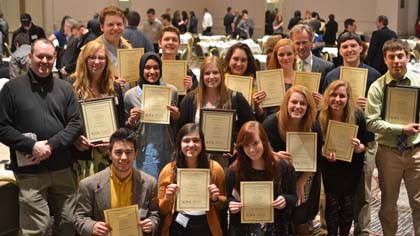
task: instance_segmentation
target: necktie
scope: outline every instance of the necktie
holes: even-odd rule
[[[304,60],[301,60],[300,63],[300,70],[301,72],[305,72],[305,64],[306,64]]]
[[[402,134],[397,136],[397,149],[401,152],[402,152],[406,149],[408,144],[407,139],[408,141],[408,136],[404,134]]]

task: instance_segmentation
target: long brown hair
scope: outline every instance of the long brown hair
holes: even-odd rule
[[[289,124],[290,116],[288,112],[288,104],[291,97],[294,93],[298,93],[304,96],[307,103],[307,109],[304,116],[301,121],[300,124],[299,132],[310,132],[313,124],[316,118],[316,112],[317,114],[316,105],[314,100],[311,91],[305,87],[300,85],[296,85],[288,89],[283,100],[283,104],[280,106],[280,110],[278,113],[278,124],[280,136],[285,142],[286,138],[286,133],[290,128]]]
[[[277,55],[280,48],[284,46],[289,46],[292,48],[293,52],[295,55],[295,59],[293,62],[293,69],[296,70],[296,57],[297,59],[296,53],[293,46],[293,42],[289,39],[280,39],[276,44],[274,47],[273,54],[272,52],[271,58],[267,67],[267,69],[280,69],[281,67],[281,66],[278,60]]]
[[[231,74],[231,70],[229,66],[229,63],[232,56],[236,49],[243,50],[245,53],[247,57],[247,68],[243,75],[244,76],[250,76],[255,78],[257,69],[256,66],[255,59],[251,50],[247,44],[243,43],[237,43],[233,45],[227,50],[225,57],[225,60],[226,72],[230,74]]]
[[[281,172],[279,167],[279,163],[275,161],[269,143],[267,135],[261,123],[254,121],[248,121],[242,126],[240,130],[236,141],[238,152],[238,156],[232,165],[235,171],[235,188],[240,192],[240,181],[252,181],[252,175],[251,173],[252,169],[252,161],[246,154],[244,150],[244,145],[249,145],[254,139],[255,134],[260,138],[263,145],[263,152],[262,157],[264,160],[265,165],[264,174],[264,180],[269,181],[273,180],[276,187],[275,189],[280,186],[281,178]]]
[[[220,97],[216,108],[227,109],[231,109],[231,97],[232,91],[227,88],[225,84],[225,78],[223,70],[223,66],[222,62],[218,57],[214,56],[210,56],[205,58],[201,65],[200,70],[200,75],[199,84],[195,91],[196,95],[197,107],[202,108],[205,104],[207,92],[207,87],[204,83],[204,76],[205,72],[211,65],[215,65],[219,71],[221,79],[220,84],[218,88]]]
[[[352,96],[351,86],[347,81],[343,80],[336,80],[329,85],[325,91],[323,97],[320,107],[319,117],[319,121],[324,138],[327,131],[328,123],[332,116],[329,105],[329,98],[334,92],[337,88],[344,86],[346,89],[347,96],[348,98],[347,102],[341,122],[344,122],[352,124],[356,124],[355,111],[357,108],[354,100]]]
[[[109,96],[115,96],[116,92],[114,86],[114,79],[115,77],[113,69],[112,61],[103,43],[98,41],[94,40],[85,45],[78,58],[77,62],[76,71],[70,77],[76,79],[73,85],[73,89],[78,99],[83,99],[83,100],[95,98],[95,96],[91,88],[92,79],[89,72],[88,67],[88,58],[94,54],[98,49],[103,49],[105,52],[106,63],[102,75],[100,82],[99,89],[101,94]]]

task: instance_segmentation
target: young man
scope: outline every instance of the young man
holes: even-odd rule
[[[212,35],[212,31],[213,21],[212,15],[209,13],[207,8],[205,8],[203,9],[204,13],[202,23],[203,33],[201,34],[206,35]]]
[[[105,220],[103,210],[129,206],[135,204],[139,207],[140,218],[138,224],[144,233],[154,235],[158,227],[159,219],[157,200],[157,185],[155,180],[152,176],[133,168],[133,163],[136,157],[136,136],[134,132],[125,128],[121,128],[111,135],[108,153],[112,163],[109,167],[102,171],[81,181],[77,197],[77,205],[75,215],[75,224],[77,233],[83,236],[104,236],[111,232],[110,226],[104,222]]]
[[[370,88],[368,93],[366,111],[365,109],[368,130],[377,134],[376,139],[379,145],[376,157],[376,165],[378,169],[379,179],[379,184],[381,192],[381,204],[379,215],[384,235],[397,235],[398,219],[397,201],[399,196],[401,181],[403,179],[407,190],[409,202],[411,208],[415,235],[420,235],[420,200],[418,196],[420,195],[420,182],[418,178],[420,175],[420,124],[411,122],[403,124],[392,123],[384,120],[384,113],[385,96],[384,91],[386,85],[420,86],[420,75],[414,72],[407,70],[407,64],[409,60],[409,49],[407,44],[397,39],[392,39],[384,43],[383,49],[384,61],[389,71],[373,83]]]
[[[0,141],[10,148],[11,165],[19,187],[19,208],[20,226],[23,236],[36,235],[46,235],[50,222],[50,214],[54,215],[53,235],[73,236],[75,232],[74,227],[74,212],[76,200],[76,189],[70,167],[73,162],[71,151],[72,144],[82,132],[82,123],[79,111],[79,106],[71,86],[68,82],[53,77],[52,70],[55,58],[55,50],[53,44],[46,39],[41,39],[34,42],[29,56],[30,70],[25,74],[6,83],[0,93]]]
[[[370,235],[370,224],[371,220],[370,213],[371,183],[373,170],[375,166],[374,162],[377,148],[377,144],[374,140],[374,134],[369,132],[367,140],[373,140],[367,143],[363,171],[356,192],[354,204],[355,212],[355,220],[354,235]],[[344,32],[338,40],[338,46],[340,54],[343,58],[343,62],[342,66],[350,67],[363,68],[368,70],[368,74],[366,86],[366,96],[371,84],[381,76],[379,72],[373,68],[361,62],[361,54],[363,50],[362,41],[357,34],[350,32]],[[327,88],[329,84],[335,80],[340,79],[340,66],[331,71],[326,75],[323,87],[323,92]],[[360,98],[355,98],[358,106],[364,110],[366,106],[366,97],[359,97]]]
[[[171,26],[167,26],[162,29],[161,33],[161,37],[158,42],[159,46],[162,50],[162,56],[161,54],[162,61],[169,60],[176,60],[180,58],[177,55],[178,51],[180,47],[180,33],[177,27]],[[198,82],[195,74],[187,67],[187,75],[184,79],[184,85],[188,92],[194,89],[198,86]],[[180,95],[178,101],[181,102],[184,95]]]
[[[143,30],[144,34],[146,34],[152,42],[156,53],[158,53],[159,52],[158,41],[160,37],[160,32],[162,27],[163,27],[161,22],[157,19],[155,13],[155,9],[151,8],[147,10],[147,21],[143,26]]]
[[[127,25],[124,30],[123,37],[129,41],[133,47],[134,48],[144,48],[144,52],[154,52],[154,48],[152,43],[150,39],[142,32],[137,29],[140,23],[141,18],[139,13],[135,11],[129,11],[126,17],[127,19]]]
[[[19,33],[21,34],[16,35],[14,42],[13,42],[16,48],[16,50],[11,56],[9,64],[10,79],[12,79],[24,74],[29,70],[29,60],[28,56],[31,50],[30,40],[28,35],[24,33]]]
[[[13,33],[12,38],[12,42],[14,42],[15,37],[20,33],[24,33],[28,34],[29,37],[31,42],[32,43],[38,39],[45,38],[46,38],[45,34],[44,29],[37,25],[33,24],[31,16],[27,13],[23,13],[20,17],[21,26],[14,32]],[[11,50],[13,53],[16,49],[16,48],[14,44],[12,44]]]

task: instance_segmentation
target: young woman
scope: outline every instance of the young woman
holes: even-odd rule
[[[176,141],[175,150],[173,154],[173,161],[166,165],[160,174],[158,186],[158,199],[160,211],[163,220],[162,227],[162,236],[194,236],[198,235],[203,236],[222,236],[222,230],[217,210],[225,208],[226,196],[224,182],[224,173],[222,167],[216,162],[208,159],[205,150],[205,145],[204,136],[198,125],[192,123],[188,123],[179,130]],[[210,169],[211,184],[208,187],[210,199],[210,211],[188,211],[178,212],[174,210],[176,195],[179,189],[176,176],[177,168],[205,168]],[[186,227],[182,226],[176,218],[188,218],[188,223]]]
[[[317,132],[318,142],[318,157],[321,157],[322,137],[319,126],[314,124],[317,110],[311,92],[305,87],[297,85],[290,88],[286,93],[280,111],[267,117],[263,124],[273,151],[278,152],[279,157],[283,159],[293,159],[290,153],[286,152],[286,132]],[[297,172],[297,180],[296,184],[297,198],[297,204],[292,213],[292,222],[296,234],[303,236],[312,235],[312,224],[310,223],[315,217],[318,211],[320,192],[320,175],[318,171],[316,172]]]
[[[177,106],[177,89],[171,85],[166,84],[160,80],[162,73],[162,61],[158,54],[148,52],[143,55],[140,62],[140,78],[137,86],[127,91],[124,97],[125,110],[128,117],[127,126],[133,128],[138,134],[140,139],[138,143],[137,156],[135,166],[158,179],[159,174],[162,168],[170,161],[173,150],[173,140],[175,132],[175,125],[179,117],[179,112]],[[140,115],[143,114],[141,96],[144,84],[150,85],[163,86],[168,86],[172,89],[171,96],[171,104],[167,106],[170,111],[171,124],[160,124],[144,123],[140,122]]]
[[[75,73],[70,76],[70,81],[73,82],[73,88],[77,98],[81,101],[112,96],[116,97],[117,113],[119,126],[123,128],[125,119],[123,97],[121,89],[115,81],[115,76],[112,67],[112,61],[103,43],[96,41],[92,41],[85,45],[85,46],[78,59]],[[79,181],[90,174],[90,167],[93,163],[93,169],[95,173],[105,169],[109,164],[109,159],[107,155],[107,143],[96,145],[93,144],[82,134],[74,144],[76,148],[74,155],[78,161],[74,163],[74,167],[75,173]]]
[[[283,28],[284,24],[282,15],[278,14],[277,14],[274,21],[272,26],[273,28],[273,34],[276,35],[283,35]]]
[[[235,123],[235,129],[234,134],[238,133],[237,132],[244,123],[250,120],[254,120],[254,116],[248,103],[241,93],[232,91],[226,88],[225,84],[225,80],[222,63],[218,57],[210,56],[205,59],[202,64],[200,70],[200,79],[197,89],[189,93],[183,100],[180,106],[181,115],[178,124],[180,128],[187,123],[194,123],[198,124],[200,119],[200,109],[204,108],[215,109],[232,109],[236,110],[237,119]],[[228,166],[228,162],[227,158],[217,157],[217,161],[225,168]]]
[[[289,236],[288,225],[290,218],[290,210],[296,203],[296,178],[294,168],[283,160],[277,161],[273,158],[273,154],[269,145],[268,139],[263,127],[259,122],[253,121],[249,121],[240,129],[237,140],[238,157],[230,167],[227,173],[226,180],[226,187],[230,216],[230,235],[235,235],[248,236],[253,235],[276,236]],[[240,181],[273,181],[274,187],[274,193],[272,205],[274,209],[274,223],[254,224],[240,224],[240,212],[243,206],[240,200]]]
[[[358,125],[358,130],[357,137],[351,140],[354,150],[351,163],[335,159],[335,152],[328,153],[324,154],[326,158],[321,158],[321,168],[326,198],[326,204],[325,215],[328,231],[328,235],[348,235],[353,221],[353,208],[354,196],[363,166],[365,147],[366,143],[373,140],[367,140],[365,119],[362,112],[356,108],[350,85],[345,80],[337,80],[330,84],[324,93],[324,95],[318,119],[324,138],[327,132],[328,122],[332,120]]]

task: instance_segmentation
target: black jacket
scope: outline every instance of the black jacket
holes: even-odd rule
[[[366,63],[374,68],[379,71],[382,75],[386,73],[388,69],[384,62],[382,48],[385,42],[390,39],[394,38],[398,38],[395,32],[391,30],[386,26],[384,26],[384,27],[380,29],[373,32],[372,35],[366,59]]]

